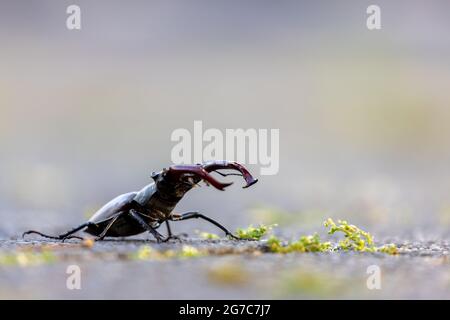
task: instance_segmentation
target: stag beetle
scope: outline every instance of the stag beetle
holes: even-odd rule
[[[219,223],[212,219],[197,212],[189,212],[182,214],[173,213],[174,208],[186,193],[203,180],[207,185],[211,185],[222,191],[233,183],[222,183],[214,178],[210,173],[215,172],[222,176],[237,175],[242,176],[246,182],[245,188],[249,187],[258,181],[249,172],[246,168],[237,162],[217,161],[209,161],[201,164],[191,165],[174,165],[157,173],[151,173],[154,181],[139,191],[126,193],[118,196],[99,209],[88,221],[65,233],[57,236],[50,236],[37,231],[31,230],[24,233],[23,237],[28,234],[37,234],[44,237],[63,241],[71,238],[84,239],[73,234],[81,230],[98,238],[95,240],[102,240],[106,237],[125,237],[140,234],[147,231],[153,235],[158,242],[163,242],[177,237],[172,234],[169,221],[180,221],[195,218],[201,218],[213,224],[225,232],[228,237],[239,239]],[[166,223],[168,235],[165,239],[156,229],[164,222]],[[237,171],[240,173],[224,173],[217,170],[228,169]]]

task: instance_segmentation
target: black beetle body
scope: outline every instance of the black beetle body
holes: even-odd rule
[[[232,175],[241,175],[247,183],[244,189],[258,182],[243,166],[235,162],[219,161],[212,161],[201,164],[193,165],[174,165],[158,173],[151,174],[154,181],[139,191],[119,195],[101,208],[85,223],[64,234],[57,236],[51,236],[31,230],[23,234],[35,233],[48,238],[64,240],[70,238],[81,238],[71,235],[80,230],[95,236],[100,240],[106,237],[125,237],[139,234],[148,231],[159,241],[166,241],[173,238],[168,221],[177,221],[195,218],[201,218],[212,223],[221,229],[229,236],[237,238],[219,223],[197,212],[190,212],[182,214],[174,214],[173,210],[184,195],[202,180],[218,189],[223,190],[233,183],[221,183],[209,173],[216,172],[223,176]],[[168,237],[165,238],[155,230],[165,221],[168,229]],[[222,169],[236,170],[240,174],[226,174],[216,171]]]

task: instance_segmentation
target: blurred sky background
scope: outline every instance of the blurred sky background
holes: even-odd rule
[[[280,170],[277,176],[262,176],[254,188],[242,191],[239,180],[224,193],[205,187],[191,191],[179,205],[178,211],[199,210],[233,228],[257,222],[266,213],[249,209],[260,206],[278,209],[299,228],[319,229],[322,220],[330,216],[344,218],[381,233],[400,234],[419,229],[429,238],[448,231],[450,216],[450,3],[446,1],[208,1],[204,0],[176,1],[44,1],[10,1],[0,0],[0,218],[0,237],[14,237],[26,229],[64,230],[84,221],[86,216],[118,194],[139,189],[150,181],[150,172],[170,166],[171,132],[178,128],[193,129],[193,120],[202,120],[205,128],[280,128]],[[381,6],[382,30],[370,32],[366,27],[366,9],[371,3]],[[69,31],[66,27],[66,9],[71,3],[81,6],[82,31]],[[176,230],[215,230],[197,221],[175,226]],[[259,166],[250,166],[258,176]]]

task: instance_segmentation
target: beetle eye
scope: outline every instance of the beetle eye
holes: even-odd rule
[[[160,173],[161,172],[152,172],[151,174],[151,178],[155,180],[159,177]]]

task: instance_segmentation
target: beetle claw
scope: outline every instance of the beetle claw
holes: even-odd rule
[[[242,165],[236,162],[228,161],[212,161],[206,162],[201,165],[207,172],[217,172],[223,176],[232,175],[239,175],[243,177],[246,183],[246,185],[242,188],[248,188],[254,184],[259,180],[254,178],[246,168]],[[219,172],[220,169],[226,169],[238,171],[239,173],[224,174]]]
[[[162,171],[167,173],[171,179],[177,180],[181,177],[186,174],[191,174],[195,175],[204,181],[204,182],[213,186],[219,190],[223,190],[232,184],[232,182],[228,183],[223,183],[219,181],[211,175],[211,172],[217,172],[217,170],[224,169],[235,170],[239,172],[242,176],[246,182],[245,189],[256,183],[258,180],[254,178],[246,168],[242,165],[236,162],[220,161],[211,161],[209,162],[205,162],[201,164],[189,165],[175,165],[170,167],[167,171]]]
[[[173,240],[181,241],[180,242],[184,240],[182,239],[188,237],[188,234],[184,233],[182,233],[178,235],[172,235],[167,237],[166,241],[174,239]]]
[[[237,236],[234,235],[230,233],[226,235],[228,237],[234,240],[243,240]]]
[[[168,241],[169,239],[169,237],[164,238],[161,234],[156,234],[155,236],[154,234],[157,243],[163,243]]]
[[[63,237],[61,240],[61,241],[63,244],[66,240],[71,239],[78,239],[83,241],[84,239],[84,238],[77,236],[65,236],[67,237]]]

